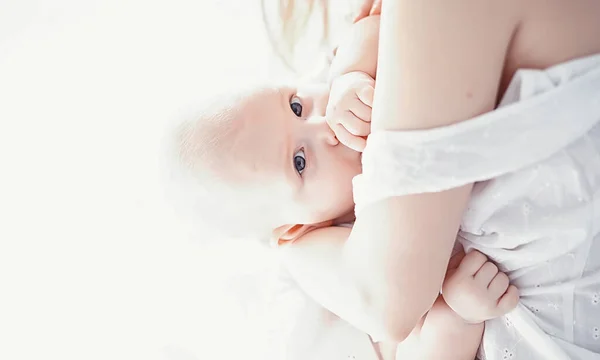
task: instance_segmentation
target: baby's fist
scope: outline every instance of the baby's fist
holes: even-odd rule
[[[488,261],[487,257],[479,252],[473,251],[464,256],[456,269],[450,269],[444,282],[442,289],[443,296],[448,305],[460,316],[466,321],[472,323],[478,323],[504,315],[516,307],[519,297],[517,288],[509,283],[508,276],[498,270],[497,266]]]
[[[334,132],[337,138],[341,143],[354,150],[362,152],[366,145],[366,137],[370,134],[371,124],[370,126],[375,81],[368,75],[362,72],[350,72],[337,78],[332,82],[329,100],[326,111],[326,118],[329,125]]]

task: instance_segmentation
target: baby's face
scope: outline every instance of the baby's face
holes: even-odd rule
[[[334,219],[352,211],[354,206],[352,194],[352,178],[361,172],[360,154],[339,143],[324,118],[328,97],[328,89],[325,85],[300,88],[286,87],[264,87],[242,98],[234,105],[237,127],[231,140],[231,156],[228,167],[228,176],[235,180],[236,186],[247,195],[246,201],[259,201],[263,210],[259,215],[275,219],[275,226],[290,224],[313,224]]]

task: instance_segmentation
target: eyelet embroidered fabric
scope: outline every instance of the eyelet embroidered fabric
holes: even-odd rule
[[[430,130],[374,133],[369,137],[363,157],[363,173],[353,180],[357,216],[367,205],[388,197],[445,190],[475,182],[471,200],[462,222],[458,240],[468,250],[477,249],[495,261],[521,291],[519,307],[505,317],[487,322],[479,356],[483,359],[600,359],[600,54],[564,63],[545,70],[522,70],[517,73],[497,110],[458,124]]]

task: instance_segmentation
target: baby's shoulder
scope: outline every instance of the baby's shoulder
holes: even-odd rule
[[[377,62],[380,16],[370,16],[359,21],[351,26],[336,48],[335,52],[335,56],[332,61],[329,75],[330,79],[337,77],[349,72],[356,71],[360,71],[366,73],[375,79]]]

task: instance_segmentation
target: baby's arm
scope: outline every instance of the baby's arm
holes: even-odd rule
[[[332,61],[329,76],[330,81],[342,75],[356,71],[368,74],[371,78],[375,79],[376,75],[378,50],[379,30],[380,16],[370,16],[359,21],[352,26],[347,36],[338,47],[335,52],[335,56]]]
[[[299,239],[287,245],[283,245],[280,249],[285,265],[302,289],[317,302],[349,323],[373,336],[378,340],[384,340],[383,323],[370,318],[364,302],[353,287],[351,281],[345,281],[347,274],[341,258],[342,246],[350,232],[350,228],[330,227],[315,230],[304,235]],[[401,345],[398,351],[408,353],[407,357],[412,359],[429,360],[445,359],[452,360],[473,360],[477,350],[483,329],[483,324],[469,324],[448,307],[440,296],[421,324],[415,328],[409,339]],[[464,345],[458,349],[457,343]]]
[[[279,248],[284,265],[302,289],[313,299],[327,309],[357,328],[376,337],[383,337],[384,324],[383,319],[374,319],[366,307],[366,301],[356,289],[343,262],[343,246],[350,234],[351,229],[342,227],[328,227],[314,230],[304,235],[300,238]]]
[[[508,277],[503,273],[484,255],[475,250],[466,255],[462,252],[451,258],[443,287],[443,296],[438,296],[434,305],[427,315],[424,323],[418,334],[419,342],[418,352],[422,359],[434,359],[439,358],[460,360],[465,359],[474,359],[477,350],[480,343],[484,327],[484,321],[506,314],[516,306],[519,299],[517,289],[509,283]]]
[[[398,352],[401,358],[409,358],[419,360],[435,360],[439,359],[452,360],[474,360],[482,336],[484,327],[483,323],[475,324],[470,324],[466,322],[447,305],[440,295],[433,306],[405,341],[398,345]]]
[[[515,288],[504,281],[506,275],[496,270],[496,275],[490,276],[490,263],[485,256],[477,252],[472,252],[465,256],[460,254],[451,259],[446,280],[443,287],[444,296],[449,301],[450,307],[440,295],[432,308],[399,349],[400,352],[417,352],[420,359],[473,359],[481,338],[484,320],[503,315],[514,308],[518,300],[518,294]],[[381,319],[374,318],[366,305],[367,303],[348,278],[348,273],[342,258],[343,246],[352,229],[339,227],[330,227],[315,230],[304,235],[299,239],[281,248],[284,263],[301,288],[317,302],[349,323],[381,340],[385,340],[385,322]],[[456,343],[464,344],[460,349]]]

